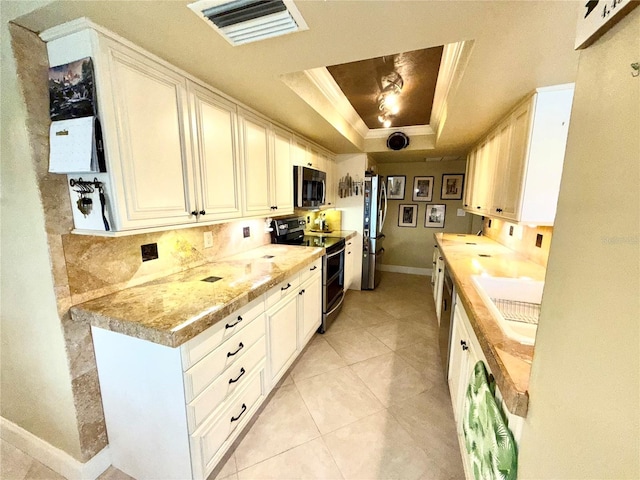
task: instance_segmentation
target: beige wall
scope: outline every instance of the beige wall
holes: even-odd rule
[[[454,173],[465,173],[466,160],[456,160],[454,161],[391,163],[378,163],[377,168],[378,173],[386,177],[392,175],[405,175],[406,179],[404,200],[389,200],[388,215],[383,229],[386,236],[384,247],[385,253],[383,263],[387,265],[431,269],[434,243],[433,233],[446,232],[469,233],[472,227],[473,215],[467,213],[464,217],[457,217],[457,208],[462,208],[462,200],[450,200],[442,201],[440,198],[443,174]],[[412,202],[412,189],[415,176],[434,176],[433,196],[431,202]],[[446,214],[444,228],[425,228],[426,203],[441,204],[446,204]],[[398,226],[399,204],[418,204],[417,226],[415,228]]]
[[[522,438],[519,479],[640,478],[640,180],[640,78],[632,78],[630,64],[640,60],[640,7],[636,9],[593,45],[581,53],[566,156],[533,364],[530,386],[530,406]]]
[[[33,149],[26,130],[26,109],[17,83],[16,66],[12,52],[8,21],[34,7],[34,3],[3,2],[1,6],[1,63],[2,67],[1,124],[1,192],[0,213],[1,217],[0,294],[2,299],[0,312],[1,350],[1,384],[0,411],[2,416],[76,458],[80,458],[80,444],[64,339],[57,308],[44,223],[44,216],[33,163]]]

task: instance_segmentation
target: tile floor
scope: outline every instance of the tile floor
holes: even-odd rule
[[[220,480],[271,479],[464,479],[449,394],[443,377],[437,342],[438,332],[432,295],[428,277],[384,272],[380,286],[374,291],[348,291],[342,312],[325,335],[316,335],[225,464],[217,468],[210,478]],[[3,441],[0,478],[14,480],[48,479],[57,480],[63,478]],[[99,480],[130,480],[128,476],[112,467],[101,476]]]

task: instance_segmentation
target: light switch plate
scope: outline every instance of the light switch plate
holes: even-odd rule
[[[212,232],[208,231],[209,232],[204,232],[204,248],[209,248],[213,247],[213,236]]]
[[[459,217],[463,217],[465,216],[465,212],[464,209],[460,208],[458,208],[457,211],[457,216]]]
[[[248,227],[243,227],[243,237],[246,238],[250,236],[250,227],[246,226]]]

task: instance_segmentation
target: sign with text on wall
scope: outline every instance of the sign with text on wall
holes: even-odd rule
[[[582,0],[578,10],[578,17],[576,33],[575,49],[581,49],[589,46],[633,9],[640,4],[638,0]]]

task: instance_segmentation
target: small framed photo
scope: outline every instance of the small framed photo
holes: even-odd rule
[[[398,200],[403,200],[405,195],[405,186],[406,176],[387,176],[387,198],[391,200],[395,199]]]
[[[412,204],[400,204],[399,208],[398,219],[398,227],[417,227],[417,213],[418,205]]]
[[[463,188],[464,174],[442,174],[442,181],[441,200],[458,200],[462,199]]]
[[[445,223],[446,205],[442,204],[426,204],[425,227],[430,228],[443,228]]]
[[[412,201],[432,201],[433,190],[434,182],[434,177],[430,176],[423,177],[414,177],[413,194]]]

